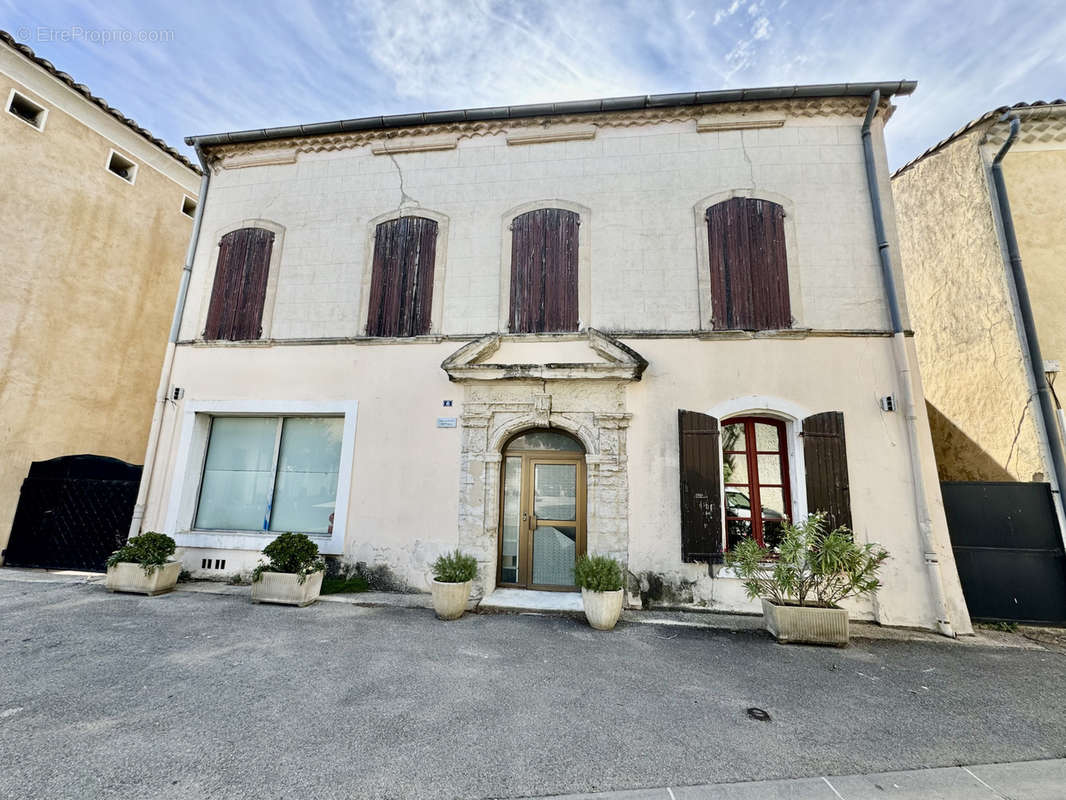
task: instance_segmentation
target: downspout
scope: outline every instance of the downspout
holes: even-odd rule
[[[880,90],[874,90],[871,95],[866,115],[861,129],[866,174],[883,281],[893,333],[894,353],[902,402],[901,407],[904,416],[911,465],[915,507],[928,580],[937,616],[937,629],[943,635],[954,638],[955,634],[949,617],[938,556],[933,536],[933,527],[920,457],[921,433],[914,401],[910,359],[906,343],[894,274],[889,255],[889,245],[885,231],[880,193],[870,128],[880,101]]]
[[[190,283],[193,263],[198,242],[210,179],[210,171],[198,143],[194,147],[202,169],[200,190],[186,257],[182,272],[178,295],[174,311],[150,428],[143,469],[128,535],[132,537],[139,534],[145,513],[159,442],[172,372],[175,352]]]
[[[1010,127],[1008,137],[993,159],[991,170],[998,209],[1020,316],[1026,341],[1029,362],[1027,367],[1039,400],[1043,430],[1039,432],[1051,455],[1051,492],[1060,523],[1060,533],[1066,537],[1066,531],[1061,530],[1063,517],[1061,481],[1066,475],[1066,468],[1052,393],[1047,382],[1034,319],[1002,169],[1002,161],[1014,142],[1020,130],[1020,119],[1016,113],[1007,112],[999,120],[1003,122],[1010,120]]]

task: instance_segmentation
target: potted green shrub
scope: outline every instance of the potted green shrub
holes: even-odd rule
[[[433,579],[431,585],[433,605],[436,615],[443,620],[452,620],[460,618],[463,614],[469,599],[472,582],[477,573],[477,563],[475,558],[456,549],[454,552],[439,556],[432,566]]]
[[[783,536],[778,546],[772,550],[762,547],[753,539],[745,539],[728,554],[727,563],[743,582],[750,599],[760,598],[767,630],[781,642],[789,642],[845,646],[849,639],[847,611],[837,605],[846,598],[869,594],[881,586],[877,574],[889,553],[877,544],[858,545],[847,528],[839,527],[827,532],[825,513],[815,513],[796,526],[785,520],[783,527]]]
[[[140,593],[153,596],[169,592],[174,588],[182,568],[181,562],[171,559],[176,549],[174,540],[165,534],[149,531],[129,539],[124,546],[115,551],[107,560],[106,588],[110,591]]]
[[[618,621],[623,605],[623,583],[621,566],[617,560],[607,556],[586,556],[579,557],[575,566],[575,582],[581,589],[583,607],[585,615],[591,627],[598,630],[612,630]]]
[[[304,534],[290,532],[281,534],[263,549],[263,554],[270,560],[266,563],[260,563],[252,572],[252,601],[256,603],[265,602],[292,605],[303,607],[315,602],[320,594],[325,567],[324,560],[320,557],[317,545]]]

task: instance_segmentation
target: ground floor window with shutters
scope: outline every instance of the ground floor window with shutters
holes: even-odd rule
[[[767,404],[758,411],[738,411],[722,418],[689,410],[678,410],[681,545],[681,560],[686,563],[721,563],[725,553],[747,536],[772,549],[779,544],[785,519],[801,518],[807,513],[824,512],[830,527],[852,527],[844,413],[833,411],[802,417],[782,411],[779,417],[765,413],[774,407]]]
[[[726,548],[730,550],[744,538],[753,537],[762,545],[772,548],[777,545],[782,534],[782,524],[791,514],[791,494],[785,422],[773,418],[752,416],[727,419],[722,422],[722,469],[725,497]]]
[[[216,417],[212,419],[195,517],[195,528],[199,530],[282,532],[290,531],[311,534],[332,534],[344,422],[343,417]]]

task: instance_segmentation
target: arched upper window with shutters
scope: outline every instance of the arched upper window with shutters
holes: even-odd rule
[[[775,202],[751,197],[733,197],[706,208],[706,213],[713,329],[718,330],[770,330],[791,328],[792,320],[783,207]]]
[[[228,340],[237,341],[258,339],[262,335],[264,307],[266,300],[271,258],[275,241],[275,232],[261,227],[243,227],[229,232],[221,237],[215,275],[204,335],[207,340]]]
[[[570,332],[579,328],[579,297],[578,252],[580,215],[575,211],[559,208],[538,208],[514,217],[511,222],[512,244],[511,253],[509,330],[513,333]]]
[[[404,216],[382,222],[375,227],[373,257],[366,330],[367,336],[396,337],[407,337],[430,334],[432,326],[433,296],[438,228],[438,221],[420,216]]]

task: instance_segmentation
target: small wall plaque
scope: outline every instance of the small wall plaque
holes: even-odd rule
[[[436,426],[439,428],[457,428],[457,418],[437,418]]]
[[[452,407],[454,401],[450,400],[443,400],[442,403],[443,407]]]

